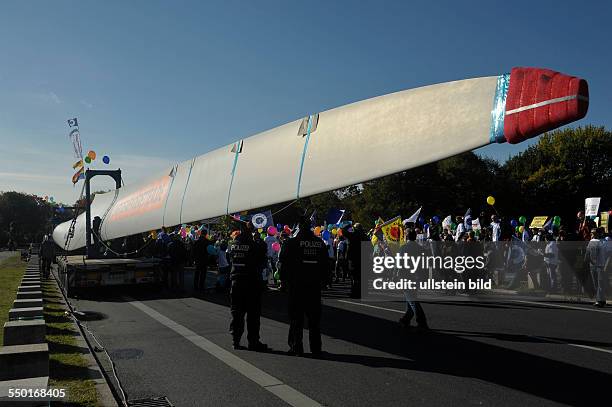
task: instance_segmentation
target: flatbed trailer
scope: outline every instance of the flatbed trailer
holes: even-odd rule
[[[61,284],[69,295],[77,289],[107,286],[130,285],[139,284],[158,284],[162,282],[163,270],[163,260],[155,258],[123,258],[101,259],[89,259],[81,254],[71,256],[61,256],[57,258],[58,270],[58,275]]]

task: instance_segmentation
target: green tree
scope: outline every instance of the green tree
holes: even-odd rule
[[[584,198],[592,196],[601,196],[605,204],[612,194],[612,133],[603,127],[586,126],[553,131],[543,135],[535,145],[508,160],[504,167],[514,184],[518,186],[517,200],[521,203],[526,213],[558,214],[573,217],[577,211],[584,208]]]

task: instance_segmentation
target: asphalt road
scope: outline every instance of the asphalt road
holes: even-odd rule
[[[80,311],[87,311],[87,325],[109,352],[128,399],[166,396],[175,406],[267,406],[319,404],[333,406],[497,406],[610,405],[612,376],[612,308],[596,310],[586,305],[523,300],[491,302],[466,301],[458,296],[455,301],[428,301],[423,303],[432,330],[423,334],[404,330],[396,323],[405,308],[402,302],[364,303],[348,298],[345,286],[325,293],[322,326],[324,350],[329,353],[322,359],[292,357],[285,354],[288,325],[285,294],[273,290],[264,294],[261,339],[273,348],[271,353],[258,353],[232,349],[228,331],[229,313],[227,295],[215,293],[178,295],[149,289],[95,290],[71,301]]]

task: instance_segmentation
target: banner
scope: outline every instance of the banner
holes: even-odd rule
[[[599,206],[601,199],[600,197],[592,197],[590,198],[586,198],[585,201],[585,215],[586,217],[593,216],[597,216],[598,214]]]
[[[533,218],[529,228],[533,228],[538,229],[543,228],[548,218],[548,216],[537,216]]]
[[[400,244],[404,242],[404,231],[401,216],[396,216],[396,217],[386,222],[381,226],[381,230],[383,234],[385,240],[389,243],[396,243]]]
[[[260,228],[265,229],[270,226],[274,226],[272,214],[270,210],[265,211],[257,213],[251,215],[251,222],[256,230]]]
[[[609,231],[609,225],[608,227],[609,217],[609,213],[607,212],[601,212],[599,218],[600,224],[599,222],[599,227],[603,228],[606,233]]]

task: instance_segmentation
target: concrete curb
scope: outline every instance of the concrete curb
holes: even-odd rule
[[[96,359],[92,354],[90,349],[79,328],[73,320],[72,322],[73,328],[77,334],[75,338],[77,346],[87,351],[83,353],[83,357],[88,361],[88,367],[92,372],[88,378],[95,383],[95,387],[99,397],[98,404],[102,406],[115,407],[119,407],[99,364],[97,363]],[[60,292],[57,282],[54,278],[47,279],[46,283],[51,284]],[[63,298],[57,300],[63,306],[65,311],[68,311],[68,307]]]

